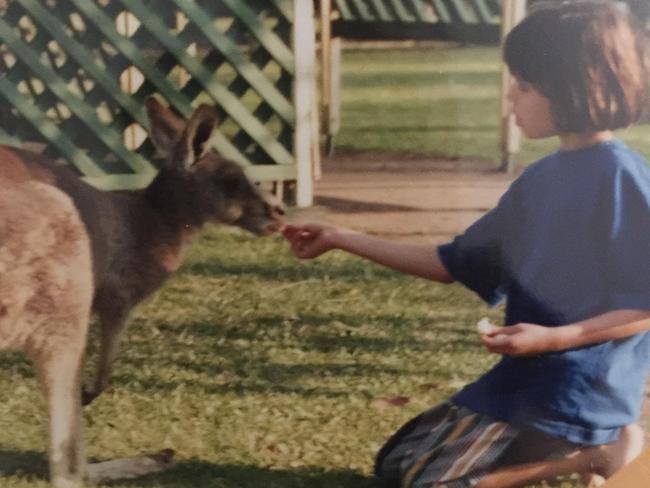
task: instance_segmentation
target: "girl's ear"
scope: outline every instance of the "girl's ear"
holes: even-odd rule
[[[211,138],[217,126],[217,113],[214,107],[206,104],[201,104],[194,112],[182,136],[179,146],[179,151],[176,155],[185,169],[189,169],[197,163],[211,148]]]
[[[171,156],[183,133],[185,126],[184,121],[177,117],[171,110],[160,103],[157,99],[152,96],[145,99],[145,106],[150,125],[150,136],[156,148],[163,157],[167,158]]]

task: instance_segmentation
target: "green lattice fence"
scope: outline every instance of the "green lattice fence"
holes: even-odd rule
[[[218,106],[221,117],[220,132],[214,146],[225,156],[240,162],[255,179],[280,181],[296,179],[293,135],[296,123],[296,111],[292,99],[295,65],[292,38],[293,1],[287,0],[0,0],[0,97],[6,102],[0,114],[0,142],[35,145],[51,156],[69,161],[92,183],[101,188],[135,188],[146,184],[155,172],[153,146],[142,129],[148,127],[141,100],[154,93],[165,99],[180,115],[187,117],[199,102],[211,102]]]

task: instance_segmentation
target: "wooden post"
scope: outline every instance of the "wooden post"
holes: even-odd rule
[[[326,115],[328,122],[327,143],[326,148],[328,156],[334,153],[334,137],[339,132],[341,119],[340,115],[341,111],[341,61],[342,41],[340,37],[331,38],[329,58],[328,62],[330,67],[329,98],[329,109]]]
[[[330,19],[331,11],[331,0],[320,0],[320,39],[321,69],[321,103],[323,118],[322,125],[324,134],[329,134],[329,129],[328,118],[330,103],[330,83],[331,79],[330,70],[331,25]]]
[[[332,5],[331,0],[320,0],[320,52],[321,58],[320,62],[321,72],[321,98],[322,132],[326,135],[325,149],[325,153],[331,156],[333,145],[333,133],[331,125],[332,96],[332,64],[331,51],[332,47],[331,26],[331,19]]]
[[[341,74],[340,70],[341,54],[341,38],[332,38],[331,32],[332,6],[331,0],[320,0],[320,34],[321,56],[321,103],[323,118],[323,132],[326,136],[325,153],[330,156],[334,150],[333,140],[340,127],[340,94]]]
[[[313,200],[313,176],[312,167],[314,100],[315,92],[316,70],[315,59],[316,55],[313,0],[293,0],[294,15],[293,38],[295,57],[294,101],[296,113],[296,125],[294,139],[294,154],[296,159],[297,171],[296,205],[300,207],[312,206]]]
[[[322,162],[320,146],[320,136],[321,132],[320,125],[320,115],[317,90],[314,89],[312,101],[312,129],[311,127],[312,135],[312,161],[313,181],[319,181],[322,177]]]
[[[521,136],[512,113],[510,103],[507,96],[512,82],[512,77],[509,72],[505,63],[503,63],[501,73],[501,97],[500,110],[501,132],[500,148],[501,150],[501,162],[500,171],[511,172],[514,166],[514,156],[520,149],[520,142]],[[502,5],[501,34],[502,40],[505,40],[506,36],[514,26],[524,18],[526,10],[526,0],[503,0]]]

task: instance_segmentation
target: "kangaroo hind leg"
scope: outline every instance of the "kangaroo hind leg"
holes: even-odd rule
[[[80,387],[80,372],[83,359],[83,348],[78,347],[74,348],[67,347],[56,351],[50,351],[47,356],[35,359],[39,380],[44,390],[47,400],[49,412],[49,466],[51,483],[57,488],[77,488],[82,486],[82,482],[85,472],[85,459],[82,434],[82,421]]]
[[[81,487],[85,469],[82,432],[81,393],[81,374],[93,292],[92,281],[92,267],[89,242],[85,229],[71,201],[61,192],[45,185],[34,185],[23,188],[26,199],[23,206],[26,242],[33,257],[22,266],[28,271],[32,295],[25,305],[19,326],[22,348],[34,364],[38,378],[46,396],[49,412],[49,446],[48,450],[51,482],[55,488]],[[48,211],[43,215],[27,205],[35,205]]]

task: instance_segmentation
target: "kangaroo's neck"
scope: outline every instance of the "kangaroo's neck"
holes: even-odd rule
[[[186,223],[179,212],[164,199],[152,199],[151,187],[144,190],[132,192],[118,192],[104,195],[105,201],[102,229],[101,233],[91,234],[95,261],[97,294],[95,306],[98,308],[115,306],[116,297],[122,297],[125,306],[129,307],[139,302],[160,287],[165,280],[181,265],[187,246],[199,228]],[[161,193],[153,193],[155,197]]]
[[[183,261],[185,248],[205,223],[193,202],[191,191],[188,199],[187,188],[188,182],[179,182],[179,176],[162,169],[148,188],[139,193],[143,216],[129,215],[134,220],[133,225],[139,242],[137,247],[146,250],[149,259],[153,260],[164,272],[170,273],[176,270]],[[183,189],[184,194],[179,194],[179,188]]]
[[[149,186],[142,194],[147,204],[162,223],[170,230],[180,233],[199,230],[205,222],[205,218],[197,210],[194,197],[196,197],[191,190],[191,181],[179,181],[184,177],[162,168]]]

